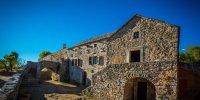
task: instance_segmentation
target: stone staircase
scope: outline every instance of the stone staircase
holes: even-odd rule
[[[32,77],[30,77],[27,79],[22,81],[21,86],[22,87],[35,87],[39,86],[39,84],[38,80]]]

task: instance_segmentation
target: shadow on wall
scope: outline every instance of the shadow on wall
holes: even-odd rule
[[[54,80],[58,81],[65,82],[69,81],[69,71],[68,64],[68,60],[62,60],[61,62],[45,61],[38,62],[40,63],[40,70],[41,74],[40,76],[44,77],[45,81],[46,80],[45,78]],[[46,68],[46,69],[45,73],[43,70],[42,72],[43,68],[45,70],[44,68]],[[51,75],[51,79],[50,77]],[[46,76],[48,77],[45,77]]]
[[[58,62],[46,61],[42,61],[40,62],[29,62],[30,69],[22,79],[22,83],[21,85],[25,86],[29,86],[33,84],[33,85],[37,84],[42,80],[46,80],[50,79],[59,81],[63,81],[64,82],[66,78],[61,77],[64,76],[70,76],[66,74],[68,74],[67,62],[65,61],[60,62],[62,63]]]
[[[178,82],[178,87],[179,85],[178,92],[178,99],[181,100],[200,100],[200,64],[189,64],[179,63],[179,70],[178,77],[179,75]]]
[[[82,63],[76,64],[77,63],[73,64],[72,65],[73,61],[69,59],[68,61],[70,76],[70,80],[71,82],[75,82],[77,84],[86,86],[90,86],[91,85],[91,81],[88,77],[87,72],[82,69]],[[81,62],[83,61],[79,60],[77,60]]]
[[[41,71],[39,79],[40,83],[42,81],[48,80],[52,80],[57,81],[57,78],[54,76],[56,76],[56,72],[55,74],[51,69],[49,69],[46,67],[44,67]]]

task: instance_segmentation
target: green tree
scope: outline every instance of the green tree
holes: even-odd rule
[[[5,69],[7,73],[9,71],[9,67],[6,60],[2,59],[0,59],[0,63],[2,63],[0,65],[2,69],[0,70]]]
[[[39,56],[39,57],[38,61],[43,58],[53,53],[49,52],[50,51],[43,51]]]
[[[189,47],[187,51],[184,53],[180,52],[179,55],[179,61],[184,63],[191,64],[200,63],[200,46],[192,46],[190,47]]]
[[[9,71],[13,71],[13,68],[16,67],[17,67],[18,63],[18,53],[16,52],[12,52],[8,55],[6,55],[5,54],[4,59],[0,59],[0,62],[3,67],[4,67],[7,72]]]

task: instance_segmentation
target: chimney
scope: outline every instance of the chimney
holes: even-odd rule
[[[63,44],[63,49],[67,48],[66,47],[66,44]]]

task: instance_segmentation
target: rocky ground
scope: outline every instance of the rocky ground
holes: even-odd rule
[[[77,86],[72,84],[59,82],[55,81],[44,81],[46,82],[42,82],[39,86],[33,87],[29,87],[29,91],[27,93],[27,91],[23,93],[24,94],[19,97],[20,100],[30,100],[28,99],[35,100],[82,100],[83,96],[80,95],[81,91],[86,87],[81,86]],[[23,92],[23,90],[20,91]]]

